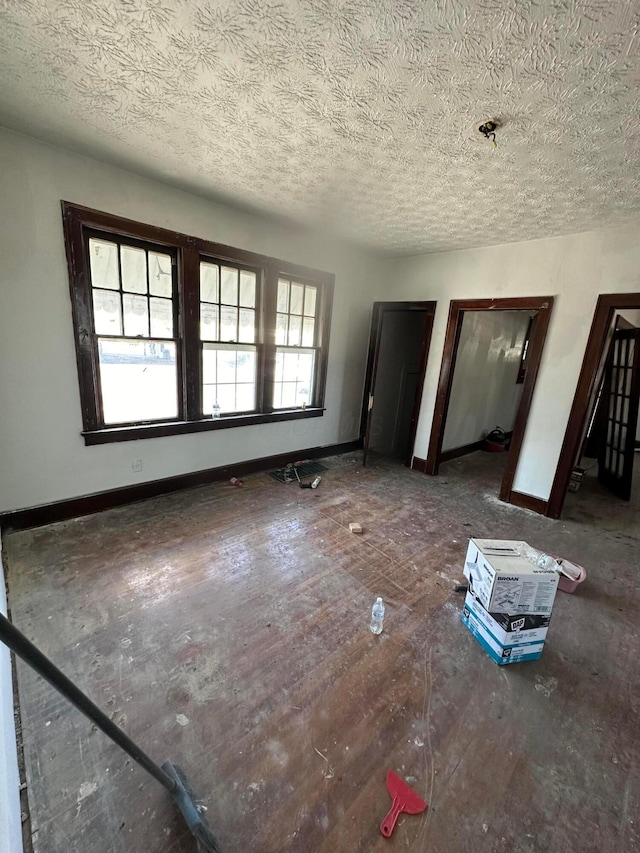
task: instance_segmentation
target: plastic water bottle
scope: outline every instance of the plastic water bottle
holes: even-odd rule
[[[385,609],[382,597],[377,597],[372,609],[370,626],[371,632],[377,635],[381,633],[383,629],[383,625]]]
[[[521,543],[518,547],[518,554],[533,564],[537,565],[539,560],[541,556],[541,552],[525,543]]]
[[[581,576],[580,570],[570,563],[560,558],[556,558],[532,548],[529,546],[519,546],[519,553],[539,568],[546,569],[552,569],[558,573],[564,575],[574,581],[578,581]]]
[[[212,407],[212,418],[215,419],[219,419],[220,417],[221,412],[220,407],[217,401],[215,401]]]
[[[543,552],[540,552],[536,563],[539,568],[547,570],[548,569],[552,569],[556,571],[560,571],[556,560],[552,557]]]

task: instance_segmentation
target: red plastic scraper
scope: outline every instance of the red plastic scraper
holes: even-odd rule
[[[387,838],[391,836],[399,816],[403,812],[409,814],[418,814],[424,811],[428,804],[423,800],[394,772],[389,769],[386,779],[387,788],[392,800],[391,808],[381,824],[380,829],[383,836]]]

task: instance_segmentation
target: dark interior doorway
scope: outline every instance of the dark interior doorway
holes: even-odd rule
[[[363,464],[366,464],[369,450],[402,460],[407,467],[411,463],[435,309],[436,302],[375,302],[373,311],[361,422],[361,437],[363,441]]]
[[[465,312],[492,311],[523,311],[535,313],[536,318],[531,328],[531,335],[526,352],[526,369],[523,379],[523,388],[516,414],[499,497],[506,502],[516,502],[539,511],[539,499],[533,498],[527,503],[528,496],[515,493],[512,488],[545,341],[553,303],[553,296],[495,299],[463,300],[451,301],[441,369],[425,473],[435,475],[442,460],[442,449],[447,415],[449,407],[460,338]]]
[[[632,345],[624,341],[625,335],[619,320],[618,311],[640,309],[640,293],[599,295],[589,337],[546,512],[549,517],[560,518],[574,470],[579,466],[584,454],[595,452],[598,459],[599,480],[615,486],[613,490],[626,499],[630,493],[634,463],[635,438],[640,376],[640,367],[635,356],[636,341]]]

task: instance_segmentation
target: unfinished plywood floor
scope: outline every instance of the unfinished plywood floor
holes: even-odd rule
[[[377,458],[363,471],[356,456],[332,458],[317,492],[283,485],[262,474],[247,478],[243,489],[217,484],[5,538],[13,620],[156,758],[181,762],[208,808],[208,817],[227,851],[350,853],[393,849],[442,853],[631,851],[640,847],[638,540],[571,522],[555,522],[497,501],[499,474],[492,456],[480,453],[442,466],[442,475],[433,479]],[[22,664],[18,668],[36,853],[170,853],[195,852],[195,845],[162,789]],[[588,566],[589,580],[578,596],[559,595],[542,661],[498,669],[460,624],[461,596],[452,592],[470,535],[524,539]],[[383,778],[390,767],[406,778],[431,805],[426,815],[402,818],[390,842],[377,829],[389,806]],[[370,608],[376,593],[387,600],[385,632],[377,638],[367,630]],[[351,520],[364,524],[362,537],[347,532]]]

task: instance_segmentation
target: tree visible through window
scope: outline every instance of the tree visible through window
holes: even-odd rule
[[[323,411],[333,275],[124,219],[62,202],[72,300],[85,441],[90,444],[321,415]],[[221,416],[212,422],[214,403]]]

